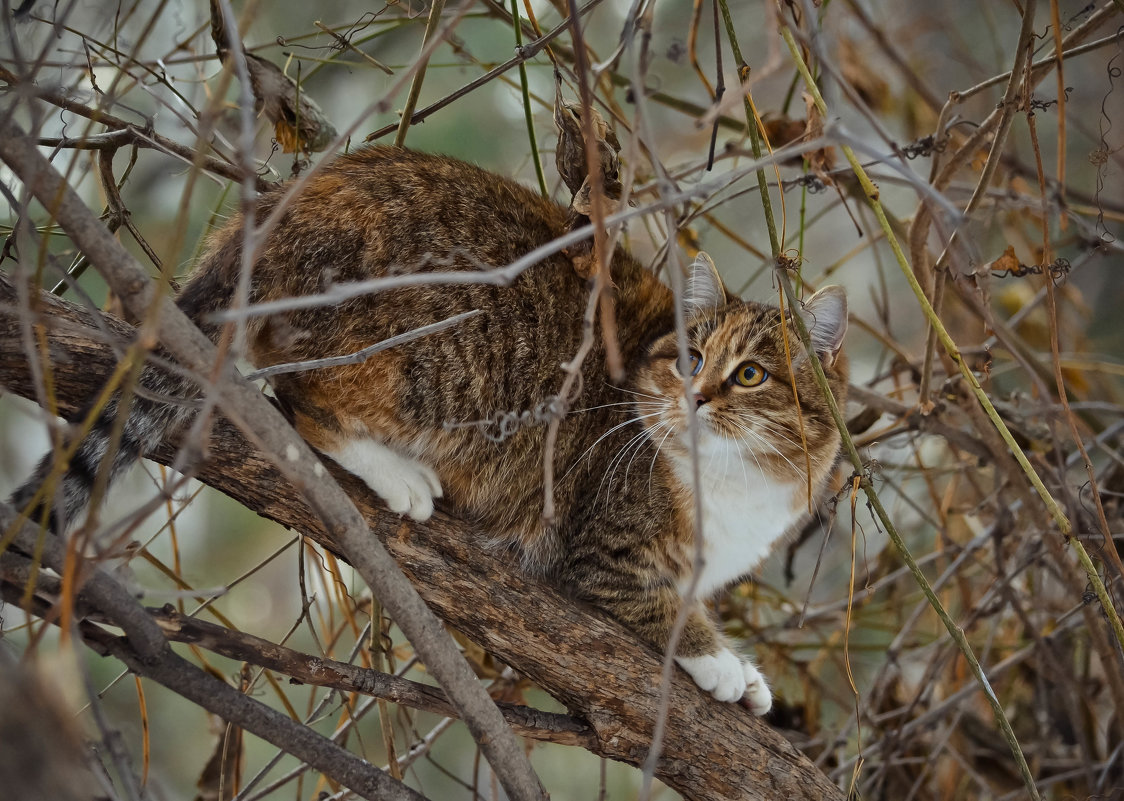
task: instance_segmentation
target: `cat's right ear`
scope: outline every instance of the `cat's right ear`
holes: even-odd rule
[[[711,257],[703,251],[700,251],[689,268],[684,298],[688,318],[711,313],[730,302],[730,295],[726,289]]]
[[[820,289],[804,302],[800,312],[808,328],[813,344],[825,367],[831,367],[838,356],[847,327],[848,319],[848,309],[846,295],[844,289],[837,285],[830,285]]]

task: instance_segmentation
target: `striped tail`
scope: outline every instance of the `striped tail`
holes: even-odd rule
[[[40,522],[43,511],[49,509],[49,525],[54,530],[61,531],[76,523],[88,507],[100,471],[107,471],[107,487],[131,466],[159,445],[187,428],[196,415],[198,384],[183,372],[166,369],[150,362],[142,368],[118,442],[113,448],[113,433],[118,421],[122,394],[116,392],[98,416],[88,434],[76,444],[73,438],[43,457],[31,477],[13,493],[10,502],[20,511],[27,510],[32,523]],[[214,341],[219,328],[206,322],[207,315],[226,303],[231,294],[222,263],[237,263],[237,245],[229,241],[237,236],[227,238],[231,247],[218,248],[188,284],[177,299],[177,305]],[[57,474],[57,461],[73,449],[73,454],[48,496],[36,499],[52,474]],[[72,419],[81,421],[88,416],[88,409]]]
[[[111,485],[122,473],[166,439],[184,428],[194,416],[194,404],[190,400],[178,404],[155,401],[141,396],[146,390],[168,397],[189,398],[195,384],[185,378],[174,382],[171,374],[147,365],[143,370],[116,448],[112,448],[113,430],[116,426],[121,396],[116,392],[98,416],[87,436],[79,442],[50,496],[39,500],[31,510],[30,520],[37,523],[45,506],[50,506],[50,525],[54,530],[64,528],[77,521],[88,505],[99,473],[103,469],[108,471],[107,480]],[[52,451],[42,458],[31,477],[12,495],[11,502],[19,511],[25,509],[55,471],[57,460],[76,445],[73,440],[63,443],[61,451]]]

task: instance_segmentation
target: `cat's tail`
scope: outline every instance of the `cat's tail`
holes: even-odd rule
[[[131,466],[166,440],[187,428],[194,418],[197,406],[198,384],[187,371],[157,364],[168,359],[165,353],[157,351],[158,359],[150,359],[141,370],[124,418],[122,406],[124,399],[120,391],[114,393],[97,416],[87,434],[80,439],[69,437],[42,458],[30,478],[12,494],[10,502],[34,523],[39,523],[47,511],[49,526],[54,530],[62,530],[74,524],[82,516],[89,504],[100,474],[106,488]],[[208,321],[209,315],[229,302],[232,290],[227,263],[238,264],[237,254],[221,247],[212,250],[175,302],[213,341],[221,328]],[[71,422],[87,420],[91,406],[72,418]]]

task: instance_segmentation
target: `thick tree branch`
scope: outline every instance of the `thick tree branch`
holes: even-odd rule
[[[425,525],[401,520],[385,511],[358,478],[335,471],[377,536],[383,542],[433,609],[446,621],[545,689],[591,725],[596,741],[588,749],[597,754],[638,766],[645,760],[659,703],[660,658],[618,624],[565,598],[557,590],[524,576],[514,560],[480,547],[481,537],[460,521],[441,510]],[[840,791],[785,739],[740,707],[714,701],[678,672],[671,688],[668,730],[656,773],[665,783],[691,799],[842,799]],[[198,477],[262,515],[303,532],[328,548],[340,549],[319,518],[281,476],[275,467],[228,423],[220,422],[213,431],[207,460],[199,466]],[[105,330],[127,343],[135,333],[125,324],[41,292],[33,319],[45,331],[61,410],[74,412],[96,392],[115,361]],[[0,384],[23,396],[34,398],[34,388],[19,338],[15,288],[0,275]],[[168,464],[177,452],[170,444],[154,456]]]
[[[0,120],[0,158],[55,218],[126,308],[183,366],[213,380],[219,408],[255,439],[273,464],[281,466],[290,487],[296,487],[317,520],[383,604],[452,701],[509,796],[518,801],[537,801],[546,795],[522,747],[446,632],[380,543],[371,539],[365,520],[338,484],[326,475],[317,456],[258,391],[218,356],[216,348],[161,290],[83,202],[27,135],[11,122]]]
[[[458,713],[441,689],[380,671],[319,656],[313,656],[253,635],[179,613],[173,606],[146,609],[169,641],[196,645],[221,655],[288,676],[300,683],[381,698],[403,706],[455,718]],[[0,555],[0,593],[13,604],[23,607],[30,582],[34,591],[30,613],[57,624],[59,604],[63,603],[61,582],[57,577],[35,570],[32,558],[4,550]],[[531,739],[593,749],[597,742],[589,726],[573,716],[542,711],[529,706],[497,701],[507,722],[518,735]],[[80,631],[88,646],[104,657],[124,648],[135,655],[122,638],[109,633],[92,621],[104,618],[80,590],[73,610],[75,617],[81,619]]]
[[[349,751],[289,717],[210,675],[173,652],[159,625],[115,578],[95,567],[87,573],[81,591],[82,598],[124,631],[126,636],[106,639],[100,644],[136,674],[154,680],[201,707],[259,736],[331,776],[367,799],[393,799],[397,801],[426,801],[423,796]],[[67,557],[66,548],[53,533],[37,531],[32,524],[18,521],[18,512],[6,503],[0,503],[0,530],[9,531],[14,527],[12,545],[27,555],[40,549],[44,565],[61,574]],[[10,568],[15,555],[5,553],[2,557],[4,568]]]

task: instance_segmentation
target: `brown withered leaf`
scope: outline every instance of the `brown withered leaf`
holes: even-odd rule
[[[299,152],[309,153],[322,150],[337,137],[337,131],[313,99],[274,63],[243,50],[255,103],[255,112],[265,116],[274,126],[276,139],[286,153]],[[221,61],[226,65],[230,55],[229,39],[221,10],[216,0],[210,0],[212,38]]]
[[[592,211],[592,201],[591,197],[592,187],[587,176],[571,202],[571,209],[578,214],[589,218]],[[607,188],[605,192],[605,203],[603,207],[603,213],[607,215],[619,211],[621,206],[620,197],[620,185],[617,184],[614,192]]]
[[[796,120],[784,115],[778,115],[766,114],[762,121],[766,137],[771,145],[776,149],[799,139],[804,135],[806,124],[804,120]]]
[[[323,150],[337,137],[337,131],[312,98],[270,61],[248,53],[246,57],[251,81],[251,88],[255,98],[255,111],[266,116],[274,124],[276,138],[286,153],[299,151],[307,153]]]
[[[823,119],[810,95],[803,93],[807,114],[804,120],[794,119],[785,115],[766,115],[762,122],[766,137],[772,148],[776,149],[795,142],[817,138],[823,134]],[[835,165],[835,152],[833,148],[822,148],[803,152],[800,158],[789,158],[785,163],[797,167],[806,159],[812,172],[826,185],[834,184],[829,174]]]
[[[569,227],[573,229],[587,224],[592,213],[592,184],[588,170],[585,131],[581,105],[564,101],[561,92],[560,78],[556,84],[554,119],[560,136],[556,152],[556,166],[563,181],[572,192]],[[602,214],[611,214],[618,210],[623,189],[619,177],[619,159],[620,143],[611,127],[595,108],[589,110],[602,182],[604,202]],[[587,279],[593,275],[597,265],[593,256],[593,242],[590,238],[563,251],[570,259],[577,274]]]
[[[556,89],[554,120],[559,132],[559,142],[556,151],[556,166],[562,179],[573,195],[577,196],[588,179],[588,174],[583,121],[581,105],[563,100],[560,85]],[[590,108],[596,147],[606,193],[610,197],[619,197],[621,187],[619,181],[619,152],[621,147],[614,131],[595,108]]]
[[[864,102],[874,111],[888,111],[890,103],[889,84],[872,65],[872,61],[859,47],[854,40],[846,36],[839,37],[838,61],[843,79],[856,90]]]
[[[1015,274],[1019,272],[1020,262],[1016,256],[1013,245],[1008,245],[1003,254],[990,265],[989,269],[994,272],[1008,272]]]
[[[697,229],[692,226],[685,226],[679,229],[677,236],[677,241],[679,246],[683,251],[687,259],[693,261],[698,255],[702,248]]]
[[[805,152],[804,156],[808,161],[810,170],[827,186],[831,186],[835,184],[829,174],[835,164],[835,155],[834,148],[825,147]],[[822,137],[824,130],[824,120],[811,95],[804,91],[803,95],[806,109],[806,118],[805,139],[810,140]]]
[[[500,679],[504,669],[504,665],[488,652],[480,646],[455,629],[449,628],[449,632],[453,638],[462,648],[462,653],[470,666],[478,677],[483,679],[496,680]]]

